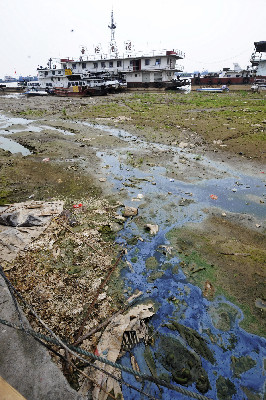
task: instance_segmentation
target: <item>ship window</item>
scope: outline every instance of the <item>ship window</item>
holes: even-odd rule
[[[105,62],[101,62],[101,67],[103,68],[107,67],[106,66]]]
[[[63,69],[66,69],[67,68],[67,64],[63,64]]]
[[[45,70],[45,76],[49,75],[48,74],[47,70],[46,72]]]
[[[145,65],[150,65],[150,59],[145,59]]]
[[[135,77],[139,76],[137,75],[139,74],[135,74]]]
[[[122,62],[121,61],[117,61],[117,67],[121,67],[122,66]]]
[[[160,65],[161,63],[161,59],[159,58],[160,59],[156,59],[155,64],[156,65]]]
[[[93,63],[94,68],[98,68],[98,63],[94,62],[96,63]]]
[[[72,68],[75,69],[76,69],[76,64],[74,64],[76,63],[72,64]]]
[[[55,71],[52,71],[52,75],[55,75]]]
[[[56,72],[59,74],[57,75],[61,74],[61,71]]]
[[[60,77],[58,77],[58,81],[60,81]]]
[[[85,69],[86,67],[86,63],[84,61],[82,64],[82,69]]]
[[[109,67],[112,68],[113,68],[113,62],[109,62]]]

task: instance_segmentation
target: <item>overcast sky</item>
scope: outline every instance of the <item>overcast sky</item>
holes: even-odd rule
[[[131,40],[136,50],[157,49],[180,49],[187,55],[182,62],[185,71],[203,70],[216,71],[226,67],[233,67],[233,62],[238,62],[242,68],[247,66],[256,41],[266,40],[266,0],[182,0],[132,0],[104,0],[98,1],[78,0],[0,0],[0,30],[1,46],[0,79],[5,76],[35,75],[37,66],[47,64],[48,58],[79,57],[81,46],[85,46],[91,54],[95,45],[101,43],[103,48],[107,47],[110,40],[110,15],[113,8],[116,25],[115,38],[120,49],[126,40]]]

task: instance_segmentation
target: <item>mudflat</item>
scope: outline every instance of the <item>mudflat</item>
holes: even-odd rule
[[[122,93],[104,97],[70,98],[47,97],[43,98],[27,98],[22,95],[0,96],[0,136],[10,140],[0,148],[0,203],[4,205],[31,199],[38,200],[61,199],[69,211],[67,218],[76,220],[71,229],[64,229],[65,220],[54,221],[44,237],[48,241],[55,236],[56,246],[44,250],[41,244],[4,266],[16,285],[32,303],[52,304],[51,311],[42,306],[37,309],[57,332],[73,337],[78,329],[83,307],[92,297],[84,299],[79,289],[94,290],[99,286],[97,282],[107,273],[109,267],[119,254],[120,246],[115,243],[116,233],[120,231],[125,220],[122,216],[123,205],[138,205],[139,213],[133,219],[140,230],[151,223],[170,227],[173,220],[177,222],[166,235],[172,252],[181,260],[176,268],[182,268],[188,280],[201,288],[204,296],[209,299],[222,295],[239,306],[244,315],[241,325],[247,332],[265,336],[265,293],[263,289],[265,280],[265,164],[266,95],[245,91],[216,94],[192,92],[188,95],[172,93]],[[131,289],[120,280],[119,271],[126,266],[121,264],[86,327],[91,328],[109,314],[124,305],[124,297],[132,294]],[[89,262],[94,268],[89,285],[83,278],[88,252]],[[149,185],[143,197],[132,199],[134,189],[143,190],[141,183],[144,179]],[[69,324],[58,323],[63,300],[67,305],[64,318]],[[87,349],[91,350],[98,340],[96,335],[86,342]],[[153,282],[165,273],[156,269],[148,282]],[[130,249],[139,239],[137,233],[135,238],[125,238]],[[138,257],[137,251],[128,262],[134,270]],[[12,141],[21,144],[23,153],[14,150]],[[67,288],[62,299],[57,287]],[[32,282],[34,274],[39,286],[37,291]],[[77,302],[73,310],[71,304],[71,299]],[[84,232],[89,240],[90,247],[84,239]],[[127,176],[127,171],[133,171],[131,177]]]

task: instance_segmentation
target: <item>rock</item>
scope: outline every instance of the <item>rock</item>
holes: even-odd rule
[[[123,214],[124,217],[136,216],[138,214],[138,210],[137,208],[125,206],[125,208]]]
[[[110,223],[110,228],[112,232],[118,232],[122,229],[123,229],[122,225],[118,223],[114,222]]]
[[[156,225],[151,224],[147,224],[143,227],[151,233],[149,234],[156,235],[154,234],[158,233],[159,229],[158,225],[154,224]]]

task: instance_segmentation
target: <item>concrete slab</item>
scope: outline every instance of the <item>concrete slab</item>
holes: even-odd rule
[[[20,331],[14,329],[0,323],[0,375],[5,380],[23,396],[28,400],[57,400],[61,399],[68,400],[84,400],[84,397],[80,395],[70,387],[66,379],[60,370],[52,361],[48,351],[33,338]],[[4,319],[13,323],[19,324],[19,320],[9,291],[3,278],[0,276],[0,318]],[[25,322],[29,325],[25,317]]]

